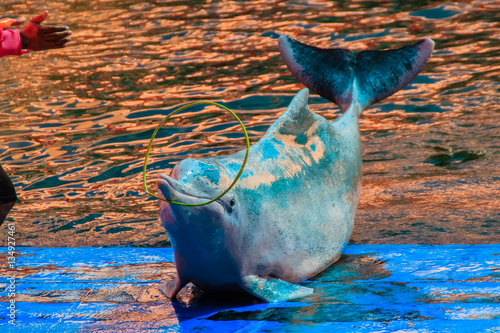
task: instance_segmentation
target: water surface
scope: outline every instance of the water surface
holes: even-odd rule
[[[352,242],[367,244],[391,243],[430,244],[463,243],[496,243],[500,237],[499,214],[499,154],[500,6],[497,1],[463,1],[459,3],[440,1],[223,1],[65,1],[2,1],[0,7],[2,16],[27,17],[49,9],[48,24],[66,24],[74,31],[67,48],[0,59],[0,162],[14,182],[20,200],[7,220],[16,222],[16,243],[26,246],[84,246],[111,245],[168,246],[168,237],[160,223],[157,202],[143,193],[141,172],[149,138],[160,120],[177,107],[190,101],[205,100],[220,102],[239,113],[246,126],[254,143],[283,112],[302,85],[291,75],[280,57],[276,39],[283,34],[319,47],[343,47],[354,51],[403,47],[427,36],[436,42],[435,52],[422,73],[405,89],[365,111],[359,123],[362,136],[364,181]],[[232,116],[209,106],[193,108],[169,122],[156,139],[148,177],[153,190],[155,176],[168,171],[182,158],[226,154],[243,149],[244,143],[240,128]],[[314,94],[310,97],[311,109],[331,121],[340,115],[338,107]],[[6,246],[6,237],[1,237],[0,246]]]

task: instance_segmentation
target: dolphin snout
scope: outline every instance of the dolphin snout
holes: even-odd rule
[[[168,200],[172,200],[172,198],[170,188],[168,181],[165,178],[161,177],[165,175],[161,175],[157,180],[156,183],[162,194],[164,198]]]
[[[188,184],[184,184],[173,178],[165,174],[161,174],[157,180],[157,185],[160,190],[167,200],[177,200],[171,197],[176,197],[176,194],[183,193],[183,194],[192,195],[191,192],[193,192]]]
[[[182,182],[164,174],[161,174],[157,181],[157,185],[161,192],[167,200],[171,200],[178,201],[186,203],[196,203],[203,202],[207,201],[211,199],[205,192],[201,191],[190,184]]]

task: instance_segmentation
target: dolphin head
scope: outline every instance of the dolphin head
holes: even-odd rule
[[[162,223],[168,232],[176,260],[176,267],[180,278],[191,281],[200,286],[207,285],[230,284],[235,281],[226,281],[227,277],[235,276],[237,274],[226,274],[236,270],[229,250],[231,246],[227,243],[230,238],[226,235],[232,232],[237,222],[237,202],[234,192],[230,191],[219,199],[209,204],[200,206],[184,206],[160,202],[160,214]],[[190,204],[206,202],[216,197],[230,186],[232,179],[223,172],[224,168],[220,167],[216,163],[202,160],[186,159],[175,166],[170,176],[162,175],[157,179],[157,184],[163,196],[167,199]]]
[[[202,160],[186,159],[177,164],[172,171],[171,176],[162,174],[156,182],[161,192],[166,199],[189,204],[195,204],[207,202],[216,197],[229,187],[231,179],[215,162],[206,162]],[[169,205],[178,219],[182,222],[181,216],[186,215],[192,220],[194,215],[200,215],[201,220],[207,220],[211,216],[215,216],[217,220],[222,221],[229,219],[235,205],[235,194],[230,192],[225,195],[211,204],[199,206],[195,206]]]

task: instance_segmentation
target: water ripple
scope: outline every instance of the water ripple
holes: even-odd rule
[[[13,180],[21,202],[16,205],[9,218],[20,222],[17,237],[21,245],[38,246],[143,245],[156,246],[168,244],[168,238],[160,224],[155,200],[146,196],[142,188],[142,163],[152,132],[162,118],[184,103],[197,100],[210,100],[223,103],[238,113],[248,128],[252,142],[256,142],[283,112],[295,93],[304,87],[290,74],[279,55],[276,38],[284,34],[319,47],[345,47],[354,51],[400,47],[429,36],[437,43],[435,53],[421,75],[402,91],[365,111],[360,123],[364,153],[364,183],[353,240],[366,243],[431,242],[491,242],[496,229],[483,234],[467,218],[475,215],[478,224],[498,219],[498,209],[493,209],[489,198],[494,197],[500,143],[498,132],[500,50],[498,13],[500,8],[497,1],[434,2],[428,3],[389,1],[377,3],[371,1],[334,2],[312,1],[142,1],[71,1],[7,0],[2,2],[2,14],[11,17],[30,17],[33,13],[46,9],[50,11],[49,24],[69,24],[74,34],[67,48],[0,59],[0,150],[0,161]],[[197,106],[170,120],[159,133],[153,148],[148,177],[154,190],[154,179],[160,172],[166,172],[181,159],[232,153],[244,147],[243,135],[233,117],[212,106]],[[319,96],[311,95],[310,109],[331,121],[340,115],[340,110]],[[448,232],[445,237],[421,228],[422,220]],[[458,239],[465,226],[470,234]],[[471,159],[465,152],[482,152]],[[391,237],[382,230],[396,230]]]

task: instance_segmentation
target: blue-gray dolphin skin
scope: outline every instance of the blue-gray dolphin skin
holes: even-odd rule
[[[172,300],[186,284],[191,282],[203,290],[228,292],[242,289],[266,301],[281,301],[311,294],[314,290],[297,284],[319,273],[339,258],[351,235],[362,180],[360,141],[358,119],[362,110],[401,89],[413,79],[423,67],[431,54],[434,43],[429,39],[396,50],[360,52],[356,58],[350,51],[343,49],[319,49],[283,36],[278,39],[282,56],[293,74],[309,88],[340,106],[344,114],[331,123],[308,109],[308,88],[301,90],[294,98],[285,112],[250,149],[248,162],[240,179],[230,191],[220,199],[208,205],[190,207],[160,203],[160,217],[171,239],[178,276],[164,290]],[[156,182],[165,198],[186,203],[201,203],[215,197],[228,187],[241,167],[245,150],[231,155],[199,159],[185,159],[174,167],[170,176],[162,175]]]

